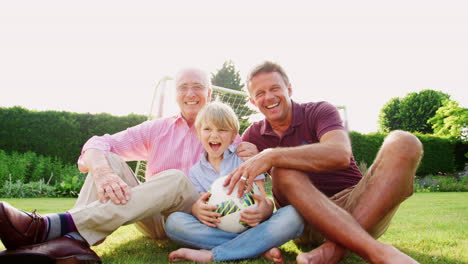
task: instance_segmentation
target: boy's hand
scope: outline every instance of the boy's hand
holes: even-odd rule
[[[249,142],[241,142],[237,148],[237,155],[243,160],[241,161],[245,161],[257,154],[258,154],[258,151],[257,146]]]
[[[271,200],[261,195],[253,194],[253,197],[256,201],[256,206],[251,207],[243,210],[240,215],[241,216],[240,221],[247,223],[248,225],[252,227],[256,226],[271,216],[273,211],[273,204]]]
[[[216,210],[216,206],[214,205],[208,205],[207,202],[211,194],[211,193],[207,192],[209,193],[205,193],[193,204],[192,209],[192,214],[202,223],[208,226],[212,227],[216,227],[215,223],[219,223],[221,221],[217,218],[221,216],[221,214],[212,211]]]

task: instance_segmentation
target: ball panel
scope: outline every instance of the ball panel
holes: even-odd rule
[[[255,200],[253,197],[253,193],[260,194],[258,187],[254,184],[252,189],[249,193],[245,194],[240,198],[237,197],[237,185],[231,194],[227,196],[227,187],[223,186],[223,184],[227,176],[216,179],[212,184],[211,189],[211,195],[208,201],[208,205],[214,205],[218,208],[214,211],[221,214],[221,223],[216,224],[218,228],[224,231],[234,233],[240,233],[250,227],[245,223],[240,221],[240,214],[243,209],[255,205]]]

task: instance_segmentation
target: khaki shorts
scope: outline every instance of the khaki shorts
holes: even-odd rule
[[[325,237],[317,230],[312,226],[306,223],[304,230],[302,234],[299,238],[293,240],[298,244],[302,244],[313,245],[317,246],[325,242]],[[347,211],[350,212],[354,207],[355,202],[350,199],[356,186],[352,186],[336,194],[330,198],[333,202]],[[386,231],[390,224],[392,219],[398,208],[398,206],[388,212],[381,220],[369,233],[372,236],[377,239]]]

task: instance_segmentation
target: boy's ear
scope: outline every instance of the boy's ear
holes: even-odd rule
[[[233,132],[232,135],[231,143],[229,144],[232,144],[235,140],[238,134],[238,133]]]

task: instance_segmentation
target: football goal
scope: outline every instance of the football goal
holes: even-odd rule
[[[263,118],[262,114],[258,112],[254,106],[250,103],[248,93],[244,91],[240,91],[212,85],[213,90],[211,98],[212,101],[220,101],[230,105],[238,117],[240,125],[240,135],[252,122],[260,120]],[[176,103],[173,77],[165,76],[157,84],[154,91],[149,111],[147,117],[150,120],[157,118],[172,116],[178,113],[179,109]],[[146,161],[138,161],[135,172],[136,175],[140,181],[144,181],[146,168]],[[346,107],[344,106],[336,106],[339,111],[343,121],[343,125],[348,129]]]

